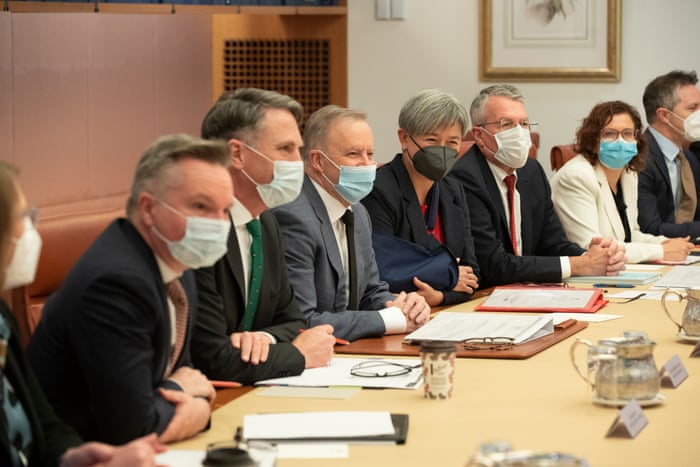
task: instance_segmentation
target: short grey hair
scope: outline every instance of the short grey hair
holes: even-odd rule
[[[309,118],[307,122],[303,137],[304,143],[302,153],[304,160],[307,160],[309,151],[313,149],[321,149],[325,150],[329,136],[328,132],[329,128],[334,121],[344,119],[366,121],[367,115],[365,112],[355,109],[346,108],[335,105],[327,105],[315,111]]]
[[[135,212],[140,194],[145,191],[153,193],[157,196],[161,196],[167,187],[167,170],[180,159],[189,158],[200,160],[213,165],[219,165],[227,169],[230,164],[230,155],[228,145],[222,141],[211,141],[205,140],[185,134],[173,134],[160,137],[146,150],[137,165],[126,207],[127,216],[131,216]]]
[[[438,89],[427,89],[410,98],[401,108],[398,121],[399,127],[412,136],[422,136],[459,124],[461,128],[462,138],[469,129],[469,120],[466,109],[454,95]]]
[[[524,103],[524,98],[520,91],[514,86],[507,84],[496,84],[482,89],[478,95],[474,99],[471,104],[470,111],[470,115],[474,126],[478,126],[484,124],[483,110],[489,97],[494,96],[500,96],[509,98],[513,100],[519,101]]]
[[[287,110],[293,115],[299,127],[303,119],[303,107],[299,102],[292,98],[274,91],[255,88],[240,88],[222,94],[204,118],[201,128],[201,137],[207,139],[219,139],[228,140],[232,138],[243,139],[254,139],[259,126],[263,119],[265,111],[270,108]]]

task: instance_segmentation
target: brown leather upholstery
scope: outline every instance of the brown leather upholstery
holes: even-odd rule
[[[568,145],[561,145],[553,146],[550,153],[550,159],[551,169],[555,171],[562,167],[566,162],[576,156],[576,152],[573,144]]]
[[[538,132],[531,132],[532,145],[529,152],[528,156],[533,159],[537,159],[537,154],[540,142],[540,136]],[[462,141],[460,146],[459,153],[460,156],[465,154],[472,146],[475,142],[473,138],[471,130],[470,130]]]
[[[21,340],[25,346],[39,321],[44,302],[61,284],[63,280],[78,259],[113,219],[124,215],[124,209],[115,209],[74,213],[40,220],[37,226],[43,242],[41,254],[34,282],[28,286],[17,288],[11,291],[11,308],[18,322]]]

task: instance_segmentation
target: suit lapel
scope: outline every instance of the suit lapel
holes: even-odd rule
[[[463,208],[458,205],[458,200],[450,186],[446,183],[441,182],[440,189],[440,204],[439,211],[443,229],[442,229],[445,245],[451,245],[452,254],[459,255],[464,250],[465,234],[465,227],[462,216]]]
[[[666,190],[670,197],[673,198],[672,193],[670,179],[664,156],[656,140],[651,132],[648,129],[645,133],[651,157],[651,163],[655,164],[658,173],[660,173],[666,185]]]
[[[477,147],[477,152],[473,155],[477,156],[477,160],[479,165],[485,185],[485,187],[498,211],[502,230],[506,234],[506,238],[510,238],[506,216],[505,208],[501,198],[501,192],[484,156],[479,152]],[[518,187],[520,187],[520,176],[518,179]]]
[[[518,191],[520,200],[520,211],[521,245],[521,255],[525,255],[534,250],[533,245],[531,244],[533,236],[532,233],[532,223],[527,215],[535,211],[531,204],[533,197],[528,194],[531,192],[531,181],[527,178],[525,170],[516,170],[517,176],[516,187]],[[510,237],[509,232],[506,238]]]
[[[406,215],[411,231],[415,237],[414,241],[419,244],[426,245],[431,244],[431,240],[426,228],[426,223],[414,188],[411,180],[400,156],[398,156],[391,162],[391,166],[397,179],[397,183],[406,206]]]
[[[235,285],[239,290],[239,297],[246,297],[245,284],[245,280],[241,260],[242,258],[235,225],[233,223],[231,235],[229,235],[227,251],[225,258],[226,258],[226,263],[230,270],[235,281]]]
[[[326,253],[328,260],[336,274],[338,278],[343,277],[343,270],[341,258],[336,239],[330,221],[327,210],[315,187],[308,177],[304,180],[304,189],[314,212],[321,225],[321,233]]]

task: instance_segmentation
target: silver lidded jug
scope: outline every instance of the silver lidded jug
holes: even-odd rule
[[[656,344],[648,338],[644,332],[625,332],[623,337],[616,337],[599,340],[597,345],[584,339],[577,338],[570,348],[570,356],[572,364],[577,372],[591,387],[596,398],[612,401],[643,400],[653,399],[657,396],[660,386],[660,374],[656,366],[653,356],[653,351]],[[584,345],[588,348],[586,373],[582,372],[576,363],[575,352],[579,345]]]
[[[683,337],[700,337],[700,288],[687,288],[685,294],[674,290],[668,289],[663,293],[661,301],[663,309],[667,315],[678,327],[679,334]],[[687,303],[682,316],[682,323],[677,322],[670,313],[666,304],[666,297],[670,295],[674,295],[678,297],[680,302],[686,299]]]

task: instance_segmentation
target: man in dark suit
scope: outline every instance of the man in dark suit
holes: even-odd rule
[[[389,292],[387,283],[380,281],[371,245],[371,228],[367,210],[357,202],[371,190],[376,168],[373,158],[373,137],[364,113],[335,106],[326,106],[314,112],[307,122],[304,137],[304,162],[306,174],[301,195],[293,202],[273,210],[281,228],[289,273],[301,310],[311,325],[326,323],[333,325],[336,335],[348,340],[411,331],[425,323],[429,319],[430,308],[422,297],[415,293],[401,293],[396,297]]]
[[[638,190],[638,223],[643,232],[670,237],[685,237],[694,241],[700,238],[700,204],[697,197],[700,192],[700,163],[695,155],[684,149],[692,141],[700,140],[700,90],[696,87],[697,77],[695,72],[673,71],[652,80],[644,90],[643,100],[647,120],[650,125],[644,135],[649,147],[649,159],[645,169],[639,173]]]
[[[84,439],[121,443],[155,431],[163,442],[185,439],[207,427],[214,390],[204,375],[190,367],[189,338],[197,305],[194,277],[188,269],[213,264],[225,251],[233,189],[227,169],[229,161],[227,145],[182,135],[173,135],[159,138],[145,153],[139,162],[127,204],[127,218],[114,220],[78,261],[55,294],[51,296],[44,307],[41,320],[28,346],[29,360],[46,395],[60,417],[75,428]]]
[[[250,88],[243,88],[223,95],[207,114],[202,125],[202,134],[206,139],[227,139],[231,160],[230,175],[235,187],[235,197],[232,215],[233,228],[229,236],[227,254],[212,267],[200,269],[195,273],[200,304],[192,342],[192,357],[194,364],[212,379],[233,380],[249,385],[259,380],[300,374],[304,369],[327,365],[333,353],[334,340],[331,326],[319,326],[300,333],[307,325],[296,301],[289,280],[277,222],[268,209],[293,200],[298,196],[303,178],[303,164],[299,153],[302,142],[299,127],[303,114],[302,106],[290,97],[272,91]],[[251,290],[253,263],[251,252],[252,236],[247,226],[250,222],[260,224],[262,262],[259,289]]]
[[[530,124],[523,97],[517,89],[510,85],[493,85],[482,90],[471,104],[470,113],[473,124],[472,132],[476,143],[456,164],[448,176],[463,184],[467,196],[477,259],[481,273],[481,287],[520,282],[559,282],[573,275],[596,275],[615,274],[624,267],[624,247],[609,239],[594,239],[587,252],[567,239],[552,204],[550,187],[543,169],[537,161],[528,157],[530,143]]]

